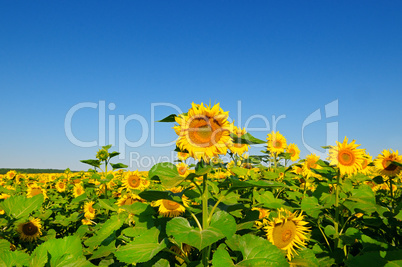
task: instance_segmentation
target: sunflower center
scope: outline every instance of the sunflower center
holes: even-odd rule
[[[163,203],[164,207],[169,210],[176,210],[180,205],[180,204],[174,201],[168,200],[164,200]]]
[[[273,239],[274,245],[281,249],[286,247],[287,246],[293,241],[296,234],[296,226],[294,222],[289,220],[284,223],[278,224],[274,226],[273,233]]]
[[[392,163],[393,160],[391,159],[386,159],[382,161],[382,163],[384,170],[389,171],[394,171],[398,166]]]
[[[130,187],[135,188],[139,187],[141,185],[141,181],[139,177],[135,175],[131,175],[127,180],[128,183]]]
[[[341,150],[339,153],[338,158],[339,164],[347,166],[350,166],[354,164],[355,162],[355,157],[351,150]]]
[[[212,118],[206,117],[196,118],[192,120],[189,125],[189,129],[188,136],[192,144],[199,147],[208,147],[213,146],[218,143],[222,136],[223,131],[220,125],[217,121]]]
[[[64,183],[59,183],[59,188],[61,188],[61,189],[65,187]]]
[[[37,232],[38,234],[38,227],[31,222],[29,222],[25,224],[22,227],[22,232],[26,235],[28,236],[32,236],[36,234]]]
[[[281,148],[282,146],[282,142],[278,140],[274,140],[273,143],[273,147],[276,148]]]
[[[316,168],[317,165],[315,161],[309,161],[307,164],[308,169],[312,168]]]
[[[38,195],[42,193],[42,190],[39,188],[34,188],[33,190],[32,188],[31,195],[34,196]]]
[[[187,169],[187,168],[182,166],[178,168],[178,172],[180,175],[184,175],[186,173]]]
[[[94,209],[93,209],[92,205],[88,207],[88,212],[93,213],[94,213]]]
[[[297,152],[293,149],[289,149],[288,152],[288,154],[289,152],[292,158],[296,153]]]

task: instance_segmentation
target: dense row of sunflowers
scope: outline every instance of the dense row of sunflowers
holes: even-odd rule
[[[127,171],[124,164],[109,162],[120,153],[109,151],[110,145],[99,150],[94,160],[82,160],[94,168],[84,172],[73,173],[68,170],[63,174],[24,174],[11,171],[0,177],[0,252],[0,266],[119,266],[123,265],[150,266],[285,266],[332,266],[336,265],[359,266],[366,264],[382,266],[389,264],[400,265],[402,258],[402,201],[401,178],[402,158],[397,151],[385,150],[374,159],[356,144],[346,138],[330,147],[327,159],[321,159],[313,153],[300,160],[297,144],[288,144],[286,138],[279,132],[268,133],[266,141],[259,140],[227,120],[229,115],[217,105],[209,106],[193,104],[187,113],[169,116],[161,121],[178,123],[173,127],[178,136],[176,152],[179,160],[175,163],[158,163],[149,172]],[[249,145],[266,143],[266,149],[258,156],[248,156]],[[220,155],[231,155],[231,162],[222,162]],[[197,164],[190,164],[189,158],[195,159]]]

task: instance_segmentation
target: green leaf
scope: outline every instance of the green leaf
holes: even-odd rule
[[[246,181],[240,181],[239,179],[231,177],[224,182],[223,182],[219,185],[223,186],[226,185],[230,187],[228,191],[232,191],[245,188],[254,188],[252,187],[259,188],[263,188],[282,187],[288,187],[282,183],[277,182],[273,181],[265,181],[261,180],[257,181],[250,181],[252,180]]]
[[[109,159],[114,157],[120,154],[121,153],[115,151],[110,153],[109,154]]]
[[[0,253],[0,266],[6,266],[4,267],[13,266],[20,267],[29,265],[29,255],[21,251],[12,251],[14,252],[8,251],[2,251],[2,253]]]
[[[210,173],[213,168],[211,165],[204,163],[206,162],[201,161],[197,163],[195,167],[195,174],[198,176],[204,176],[202,175],[206,174]]]
[[[237,175],[240,176],[247,176],[248,174],[248,169],[243,168],[236,166],[233,167],[229,170],[231,171]]]
[[[191,226],[187,219],[180,217],[174,218],[167,223],[166,229],[166,233],[173,236],[177,242],[185,243],[191,246],[195,247],[200,250],[212,244],[225,237],[231,236],[235,233],[236,229],[236,223],[233,217],[227,213],[222,211],[217,211],[212,217],[210,226],[202,230],[195,228]]]
[[[132,214],[139,215],[146,215],[150,216],[154,214],[155,214],[155,210],[148,204],[139,202],[136,202],[130,205],[124,205],[119,208],[126,210]]]
[[[247,133],[238,138],[238,136],[231,133],[230,135],[232,138],[234,143],[243,144],[247,144],[251,145],[258,144],[263,144],[267,142],[262,140],[256,138],[249,133]]]
[[[112,165],[113,170],[124,168],[126,168],[129,166],[122,163],[118,163],[114,164],[110,163],[111,167]]]
[[[163,119],[162,119],[158,121],[155,122],[175,122],[175,118],[178,116],[176,114],[172,114],[168,116]]]
[[[320,267],[320,264],[314,253],[311,249],[304,248],[300,250],[298,250],[298,255],[294,256],[296,257],[292,259],[291,264],[293,266],[303,266],[316,267]]]
[[[264,193],[260,195],[259,200],[263,205],[265,208],[273,209],[277,209],[281,208],[284,203],[284,200],[275,198],[275,197],[272,192],[268,191],[265,191]]]
[[[71,204],[78,203],[79,203],[87,199],[87,193],[83,193],[82,195],[78,196],[73,199],[72,198]]]
[[[69,236],[61,239],[52,239],[47,241],[36,248],[33,254],[37,257],[34,263],[38,262],[40,263],[44,261],[44,257],[45,251],[49,255],[48,259],[51,262],[48,262],[49,266],[56,266],[60,267],[65,266],[94,266],[83,256],[83,252],[80,238],[77,236]],[[36,266],[35,264],[30,266]]]
[[[158,243],[158,239],[160,231],[154,227],[144,232],[141,236],[139,236],[133,241],[126,245],[122,246],[114,253],[117,259],[125,263],[132,264],[137,263],[146,262],[150,260],[159,252],[163,249],[167,247],[165,238],[161,243]]]
[[[318,217],[321,212],[321,210],[324,208],[318,202],[317,198],[305,196],[302,201],[301,204],[301,209],[308,215],[314,218],[318,218]]]
[[[0,252],[3,251],[10,251],[10,247],[11,243],[4,239],[0,239]]]
[[[168,260],[164,259],[160,259],[160,260],[156,262],[153,266],[154,267],[169,267],[170,265]]]
[[[44,197],[41,193],[31,198],[28,198],[22,195],[14,195],[4,200],[2,204],[3,209],[7,215],[11,216],[16,219],[20,219],[20,218],[29,216],[29,214],[39,209],[43,203],[44,199]]]
[[[115,204],[113,199],[99,199],[98,197],[98,205],[107,210],[116,211],[118,211],[118,206]]]
[[[155,201],[160,199],[164,199],[173,200],[171,196],[172,194],[172,193],[168,191],[151,190],[147,190],[138,194],[140,197],[148,201]]]
[[[116,251],[116,247],[115,246],[116,240],[113,240],[111,243],[106,246],[101,246],[93,252],[91,257],[88,259],[90,260],[107,257],[108,256]]]
[[[162,184],[165,188],[169,189],[178,185],[185,180],[185,177],[180,176],[177,170],[177,167],[173,164],[168,162],[164,162],[162,163],[158,163],[153,166],[150,170],[148,174],[149,179],[155,177],[153,176],[158,176]]]
[[[354,213],[361,212],[359,211],[363,211],[367,214],[370,214],[376,211],[376,201],[374,193],[370,186],[363,184],[365,185],[360,185],[359,187],[352,190],[351,191],[351,196],[345,200],[344,205],[346,207],[351,211]]]
[[[277,266],[289,266],[286,260],[282,251],[272,244],[267,240],[256,236],[251,234],[247,234],[242,236],[235,235],[230,239],[225,242],[229,247],[232,250],[241,252],[243,256],[243,260],[236,264],[239,266]]]
[[[99,168],[101,163],[100,160],[93,160],[89,159],[91,160],[81,160],[80,162],[87,164],[88,164],[94,167]]]
[[[96,234],[85,241],[84,244],[89,247],[93,247],[98,246],[106,239],[115,231],[119,229],[120,229],[124,222],[127,218],[127,214],[123,213],[118,214],[120,215],[114,215],[103,224],[101,228]]]
[[[213,267],[230,266],[235,266],[228,252],[225,248],[224,244],[221,244],[218,248],[213,255],[212,263]]]

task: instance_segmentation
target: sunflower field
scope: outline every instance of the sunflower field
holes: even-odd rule
[[[126,165],[112,162],[119,152],[109,152],[110,145],[101,148],[96,154],[96,159],[81,160],[92,167],[88,171],[74,172],[67,170],[61,174],[26,174],[10,171],[0,177],[0,266],[260,266],[402,266],[402,158],[397,151],[385,150],[373,159],[356,141],[347,138],[328,147],[328,158],[321,159],[313,153],[300,160],[298,145],[291,143],[279,132],[268,133],[266,141],[258,139],[228,121],[228,112],[224,112],[218,105],[193,104],[187,113],[168,116],[160,122],[175,123],[173,128],[178,136],[176,150],[179,161],[173,163],[165,162],[156,164],[148,172],[128,171]],[[249,146],[264,143],[266,148],[258,156],[248,155]],[[230,156],[231,162],[222,161],[222,155]],[[190,165],[190,159],[196,160]]]

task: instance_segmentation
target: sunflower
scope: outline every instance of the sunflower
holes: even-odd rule
[[[283,135],[278,132],[275,133],[273,130],[269,135],[268,133],[267,142],[267,148],[270,152],[275,153],[280,153],[284,152],[287,145],[286,140],[286,139]]]
[[[10,180],[14,178],[17,174],[15,170],[11,170],[6,173],[6,178]]]
[[[27,198],[31,198],[37,195],[42,194],[46,200],[47,197],[46,190],[42,188],[38,185],[36,183],[32,183],[34,184],[29,185],[27,191]]]
[[[138,170],[137,171],[131,172],[127,172],[124,177],[123,180],[123,187],[125,187],[127,189],[134,189],[141,190],[143,187],[143,182]]]
[[[91,220],[86,218],[85,218],[81,220],[82,224],[85,225],[91,225],[95,223]]]
[[[259,212],[259,219],[267,218],[269,216],[270,212],[268,209],[258,207],[254,207],[254,208],[251,209],[254,210],[255,210]]]
[[[84,215],[86,219],[94,219],[95,217],[96,210],[93,207],[94,201],[89,201],[91,202],[86,202],[84,205]]]
[[[228,112],[224,112],[217,104],[212,107],[206,106],[202,103],[200,105],[192,103],[192,108],[190,108],[187,114],[182,114],[176,117],[175,120],[179,125],[173,127],[176,133],[179,137],[175,144],[183,151],[187,150],[190,156],[198,160],[202,159],[208,162],[214,156],[226,154],[228,147],[232,146],[232,139],[230,135],[232,125],[228,121]]]
[[[85,190],[83,186],[81,185],[83,184],[75,184],[73,189],[73,193],[74,197],[77,197],[85,193]]]
[[[331,164],[338,166],[341,175],[346,175],[344,174],[353,175],[355,174],[362,169],[362,166],[364,151],[365,150],[356,148],[361,145],[355,144],[355,140],[348,144],[348,139],[349,138],[345,137],[343,142],[341,143],[337,141],[337,146],[332,146],[329,150],[329,159]]]
[[[362,165],[361,163],[362,167],[362,170],[361,168],[360,172],[367,175],[371,173],[371,170],[370,166],[368,166],[372,161],[372,155],[371,157],[368,153],[364,153],[363,158]]]
[[[144,202],[146,201],[137,195],[135,194],[127,194],[121,197],[117,200],[117,205],[120,207],[126,205],[130,205],[136,202]]]
[[[278,216],[270,221],[269,219],[268,225],[263,228],[266,231],[267,239],[277,247],[285,251],[289,262],[294,255],[294,253],[297,255],[296,248],[305,247],[306,244],[305,241],[307,239],[306,235],[309,233],[310,229],[305,226],[308,222],[303,221],[304,216],[301,212],[298,216],[297,212],[292,213],[289,211],[282,208],[278,212]]]
[[[383,150],[381,155],[380,153],[374,161],[374,164],[376,168],[380,175],[391,177],[397,176],[400,172],[401,171],[401,167],[397,165],[392,163],[394,161],[402,164],[402,156],[398,156],[398,149],[394,152],[391,148],[390,150]]]
[[[19,224],[17,230],[19,232],[21,240],[26,240],[30,242],[31,242],[37,239],[42,235],[41,228],[42,228],[41,223],[39,218],[35,218],[37,219],[32,219],[28,222]]]
[[[109,155],[108,151],[105,149],[101,149],[97,152],[96,157],[97,158],[101,161],[106,161],[108,159]]]
[[[320,178],[319,177],[321,176],[317,174],[311,170],[312,168],[315,169],[319,169],[322,167],[318,165],[317,162],[319,160],[319,156],[318,156],[314,154],[311,154],[307,156],[303,164],[303,175],[307,177],[305,178],[316,177]]]
[[[55,186],[58,192],[64,192],[66,189],[66,184],[62,181],[58,181]]]
[[[231,152],[236,154],[240,156],[247,151],[248,151],[250,145],[246,143],[236,142],[235,142],[232,144],[234,145],[229,148]],[[246,134],[246,132],[245,128],[242,129],[235,126],[233,126],[233,134],[237,137],[239,138],[245,134]]]
[[[286,149],[286,152],[290,154],[291,160],[292,161],[297,161],[299,159],[300,151],[297,145],[292,143],[288,145]]]
[[[177,154],[179,160],[184,161],[189,157],[189,154],[184,152],[178,152],[178,156]]]
[[[185,163],[182,162],[177,164],[176,165],[179,175],[184,177],[188,175],[190,173],[189,168],[189,166]]]
[[[192,249],[193,251],[193,247],[185,243],[182,243],[181,249],[176,245],[171,246],[170,249],[172,251],[178,255],[181,255],[179,256],[175,256],[176,260],[181,264],[183,264],[184,261],[182,257],[188,257]]]
[[[162,199],[155,201],[153,204],[154,207],[159,207],[158,211],[160,215],[164,216],[165,217],[176,217],[184,213],[185,211],[185,207],[178,203],[177,202],[165,199]]]

